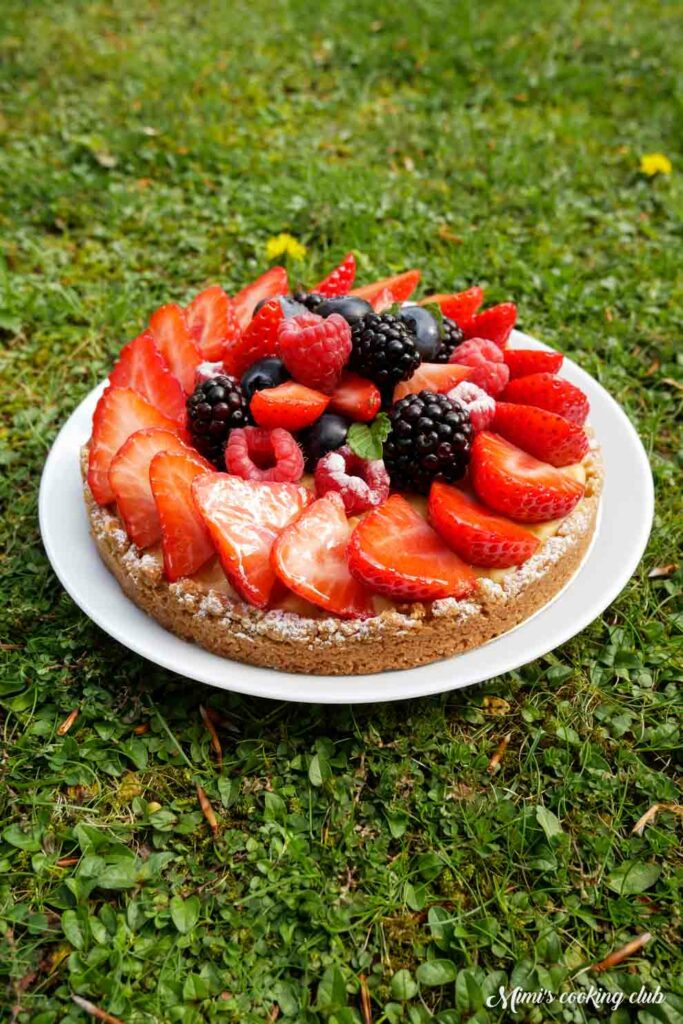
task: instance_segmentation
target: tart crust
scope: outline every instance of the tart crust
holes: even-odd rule
[[[244,603],[229,590],[190,577],[169,585],[163,576],[159,557],[139,550],[128,538],[115,509],[97,506],[86,481],[87,447],[81,460],[85,499],[92,534],[101,557],[126,594],[148,614],[172,632],[226,658],[276,670],[317,675],[357,675],[419,666],[477,647],[517,625],[548,603],[574,574],[590,544],[596,525],[604,472],[598,447],[594,444],[584,463],[586,478],[585,496],[525,564],[494,579],[480,576],[475,594],[464,600],[449,599],[394,607],[365,620],[344,620],[331,616],[313,618],[282,610],[262,611]]]

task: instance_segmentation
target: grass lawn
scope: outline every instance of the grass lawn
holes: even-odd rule
[[[652,804],[679,801],[681,733],[681,590],[680,441],[683,170],[680,7],[654,2],[436,3],[341,0],[229,3],[4,0],[0,17],[0,334],[2,341],[1,520],[0,1020],[69,1024],[88,1019],[73,993],[130,1024],[275,1021],[380,1024],[477,1021],[674,1022],[683,1020],[680,817],[664,810],[637,836],[632,826]],[[655,530],[642,566],[617,602],[582,635],[547,657],[476,689],[400,705],[335,709],[271,704],[192,685],[137,658],[97,629],[60,589],[41,548],[36,515],[38,481],[46,453],[62,421],[108,369],[120,344],[137,333],[156,304],[186,298],[207,282],[235,290],[266,268],[265,242],[285,230],[308,247],[291,276],[311,284],[350,248],[359,255],[361,282],[419,265],[429,291],[483,283],[490,302],[516,298],[522,326],[576,358],[626,406],[650,454],[659,496]],[[653,938],[638,954],[600,977],[607,989],[628,993],[659,984],[668,996],[660,1006],[611,1009],[558,1003],[511,1012],[483,1005],[499,985],[586,992],[599,975],[578,972],[647,931]],[[223,767],[218,771],[198,702],[223,712]],[[640,155],[660,151],[672,159],[673,173],[649,178],[639,172]],[[214,838],[197,804],[196,784],[203,786],[220,822]],[[507,732],[511,740],[498,774],[486,773],[490,757]],[[65,736],[58,727],[74,709],[79,715]]]

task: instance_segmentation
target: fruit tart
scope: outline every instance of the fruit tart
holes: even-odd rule
[[[421,274],[416,269],[357,288],[355,258],[351,254],[313,289],[291,288],[285,269],[276,266],[232,297],[213,284],[184,307],[170,303],[153,312],[146,330],[123,347],[93,416],[92,435],[82,454],[85,502],[98,552],[131,600],[165,627],[223,657],[286,671],[319,674],[360,674],[421,665],[482,644],[528,618],[557,594],[579,566],[595,529],[602,479],[599,445],[585,425],[590,408],[586,396],[562,375],[563,354],[510,344],[517,310],[512,302],[485,307],[482,288],[414,298]]]

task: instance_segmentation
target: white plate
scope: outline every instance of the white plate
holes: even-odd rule
[[[593,378],[566,358],[561,372],[587,394],[591,405],[590,421],[602,446],[606,469],[601,516],[591,550],[572,579],[550,604],[508,633],[474,650],[422,667],[371,675],[338,677],[291,674],[245,665],[219,657],[168,632],[128,600],[100,559],[89,532],[79,468],[79,449],[89,439],[92,414],[105,384],[93,390],[68,419],[56,439],[45,464],[40,490],[39,513],[43,544],[58,578],[78,606],[103,630],[136,653],[182,676],[224,689],[280,700],[335,704],[386,701],[433,694],[478,683],[528,663],[570,639],[588,625],[616,598],[638,565],[648,539],[653,516],[653,485],[647,457],[635,430],[619,406]],[[512,345],[543,349],[541,342],[514,331]]]

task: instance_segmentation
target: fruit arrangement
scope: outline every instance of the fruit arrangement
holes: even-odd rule
[[[215,557],[236,594],[255,609],[268,609],[288,599],[343,619],[364,619],[376,615],[378,597],[398,605],[471,596],[482,576],[523,565],[540,549],[534,525],[566,518],[583,498],[585,486],[574,469],[589,453],[587,398],[561,375],[561,353],[507,347],[517,316],[513,302],[483,308],[482,288],[411,299],[421,277],[416,269],[355,288],[356,261],[351,253],[313,289],[290,288],[286,270],[277,266],[230,298],[218,284],[205,289],[184,308],[170,303],[153,312],[146,330],[123,347],[94,413],[86,479],[96,504],[115,507],[128,536],[141,552],[159,545],[165,579],[171,584],[197,573]]]

